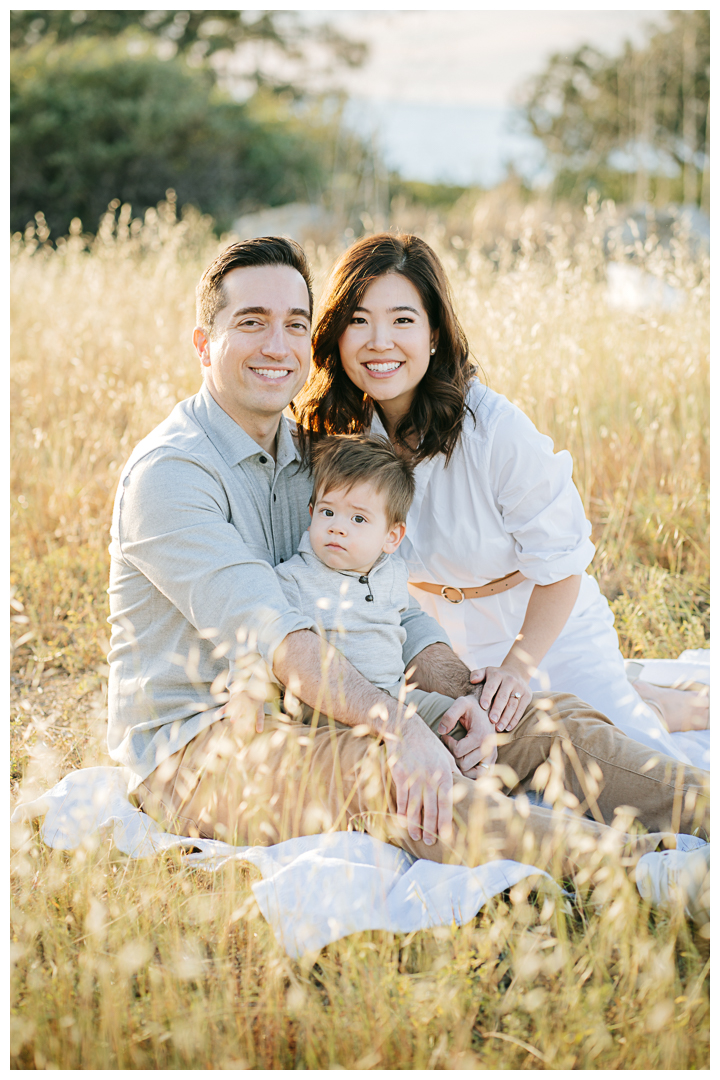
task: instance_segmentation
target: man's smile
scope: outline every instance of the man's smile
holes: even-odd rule
[[[283,368],[270,368],[255,366],[251,366],[250,370],[254,372],[258,377],[272,381],[277,381],[286,377],[291,373],[291,369]]]

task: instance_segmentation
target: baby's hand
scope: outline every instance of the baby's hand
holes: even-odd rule
[[[497,759],[497,742],[496,729],[489,719],[486,711],[481,708],[476,698],[472,696],[466,696],[457,699],[444,715],[438,728],[438,733],[456,760],[458,767],[464,776],[474,779],[485,769],[489,768]],[[468,732],[464,738],[457,740],[448,734],[459,722]]]

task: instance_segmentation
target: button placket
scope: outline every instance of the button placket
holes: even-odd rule
[[[365,598],[366,602],[370,602],[374,601],[374,597],[372,593],[372,589],[370,585],[368,575],[362,575],[359,579],[360,584],[367,585],[369,591]]]
[[[278,470],[275,468],[271,484],[269,508],[270,525],[274,559],[276,564],[285,560],[281,559],[278,560],[277,553],[276,534],[279,523],[276,519],[276,510],[277,500],[276,487],[278,476]]]

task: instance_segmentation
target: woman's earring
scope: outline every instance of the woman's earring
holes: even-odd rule
[[[435,354],[436,352],[436,347],[432,347],[430,350],[430,354],[431,356]]]

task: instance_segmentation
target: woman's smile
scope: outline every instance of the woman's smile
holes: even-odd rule
[[[370,361],[360,361],[366,370],[373,375],[382,377],[394,374],[402,365],[402,361],[390,361],[386,362]]]

